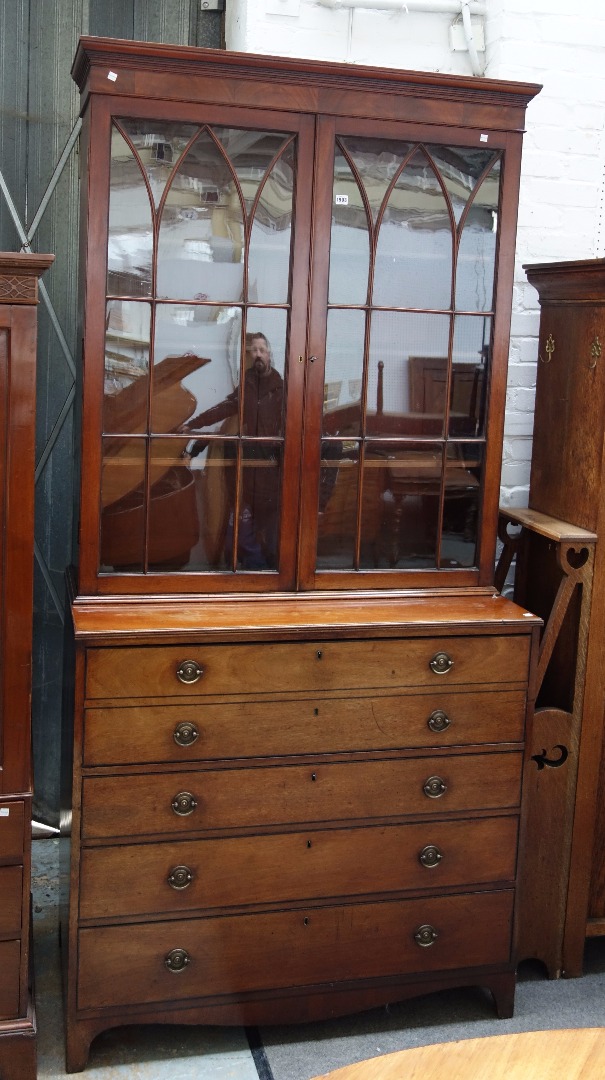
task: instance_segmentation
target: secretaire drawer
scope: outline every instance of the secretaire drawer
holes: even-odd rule
[[[465,821],[440,821],[417,824],[303,831],[282,834],[116,846],[84,849],[81,866],[80,918],[90,920],[185,912],[206,909],[278,904],[297,900],[313,899],[494,883],[510,883],[515,876],[518,819],[512,816]]]
[[[312,697],[298,700],[164,706],[143,705],[112,708],[89,708],[85,713],[84,765],[91,765],[190,761],[355,751],[458,745],[472,743],[523,741],[526,697],[522,691],[444,693],[433,689],[422,694],[376,695],[332,698]]]
[[[21,934],[22,911],[22,866],[15,865],[0,867],[0,935],[4,937],[10,936],[17,937]]]
[[[141,925],[84,929],[79,935],[78,1007],[82,1009],[189,999],[310,985],[333,984],[342,981],[509,963],[513,893],[508,891],[335,906],[251,915],[228,916]]]
[[[88,699],[181,696],[198,696],[320,690],[438,686],[442,691],[453,685],[520,683],[528,677],[529,637],[525,635],[506,636],[422,638],[226,645],[104,648],[92,648],[87,651],[86,695]]]
[[[220,828],[260,827],[273,824],[440,814],[456,811],[517,807],[520,798],[521,752],[473,754],[242,769],[228,769],[85,778],[83,782],[82,838],[185,833],[191,831]]]

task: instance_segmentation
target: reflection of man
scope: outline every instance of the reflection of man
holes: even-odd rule
[[[253,570],[275,568],[277,559],[278,519],[280,476],[278,465],[282,457],[284,383],[280,374],[273,368],[270,345],[264,333],[256,332],[246,336],[246,367],[243,390],[243,417],[242,434],[276,441],[244,444],[244,457],[253,464],[243,470],[243,481],[240,499],[238,531],[238,555],[244,569]],[[192,418],[185,426],[190,431],[208,427],[238,414],[240,393],[237,387],[225,400]],[[232,555],[235,490],[234,470],[230,468],[226,470],[231,507],[225,544],[228,563]],[[193,458],[208,446],[208,440],[197,440],[190,449]],[[235,457],[236,441],[225,440],[225,457]]]

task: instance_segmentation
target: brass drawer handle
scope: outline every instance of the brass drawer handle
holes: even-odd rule
[[[423,791],[428,798],[437,799],[444,795],[447,790],[447,785],[441,777],[436,775],[428,778],[423,785]]]
[[[187,816],[195,810],[198,804],[193,795],[188,792],[180,792],[172,800],[171,805],[174,812],[179,816]]]
[[[191,960],[189,955],[185,950],[176,948],[170,951],[166,956],[164,960],[164,964],[169,971],[175,973],[181,972],[190,964]]]
[[[441,733],[447,729],[450,725],[451,721],[447,715],[441,710],[434,710],[428,718],[427,724],[428,728],[434,733]]]
[[[434,673],[439,675],[444,674],[450,671],[454,664],[454,662],[446,652],[437,652],[429,662],[429,666]]]
[[[438,933],[432,925],[428,924],[422,924],[413,935],[416,942],[420,947],[425,948],[432,946],[438,937]]]
[[[174,740],[180,747],[189,747],[199,738],[199,731],[192,722],[180,722],[176,727],[173,734]]]
[[[195,683],[202,677],[204,670],[196,661],[190,660],[183,660],[176,670],[177,678],[183,683],[187,685],[191,685]]]
[[[191,883],[193,879],[193,875],[191,869],[185,865],[179,865],[172,869],[167,879],[168,884],[175,890],[182,890],[188,887]]]
[[[439,865],[443,858],[442,852],[434,845],[426,845],[420,852],[418,857],[420,864],[427,868],[433,868]]]

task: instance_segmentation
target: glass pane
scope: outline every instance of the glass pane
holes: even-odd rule
[[[369,236],[367,214],[357,182],[345,156],[337,145],[335,157],[330,254],[329,297],[330,303],[367,303],[369,264]]]
[[[444,509],[440,567],[468,567],[476,565],[476,548],[478,532],[478,522],[484,452],[484,446],[480,443],[456,444],[449,443],[446,461]]]
[[[189,142],[199,130],[199,126],[180,122],[142,118],[120,118],[119,125],[126,133],[136,150],[145,170],[151,189],[156,209],[158,207],[165,187],[176,164]]]
[[[206,130],[195,141],[183,159],[171,180],[161,218],[158,246],[157,285],[158,296],[177,299],[195,299],[221,301],[236,301],[242,299],[244,246],[244,230],[243,211],[233,174],[219,149]]]
[[[148,391],[151,305],[143,302],[111,300],[107,302],[106,317],[105,368],[104,387],[103,426],[105,432],[119,434],[143,433],[147,431],[148,407]]]
[[[294,178],[294,147],[291,143],[275,164],[262,188],[252,224],[248,260],[248,299],[253,302],[272,303],[286,303],[289,298],[290,264]],[[263,159],[259,158],[257,169],[260,173]]]
[[[389,198],[380,226],[376,255],[373,301],[375,305],[440,309],[449,308],[451,304],[453,231],[447,203],[437,177],[424,151],[417,151],[401,173]]]
[[[347,137],[339,140],[354,165],[361,179],[370,207],[372,218],[375,225],[387,191],[395,175],[414,145],[410,143],[380,139]]]
[[[490,311],[493,307],[493,300],[500,180],[500,161],[498,161],[483,182],[475,195],[463,225],[458,251],[456,275],[456,309],[470,311]]]
[[[317,558],[316,569],[350,569],[354,566],[355,542],[357,531],[358,466],[359,446],[357,442],[342,443],[337,440],[323,440],[321,454]]]
[[[153,247],[153,234],[152,211],[148,191],[138,162],[131,148],[118,130],[113,126],[111,140],[111,165],[108,234],[107,293],[115,295],[145,296],[151,294]]]
[[[361,410],[365,324],[365,312],[358,310],[345,311],[334,309],[328,312],[324,392],[323,430],[325,434],[359,435],[361,431]]]
[[[185,461],[193,477],[199,525],[199,538],[190,553],[187,569],[193,571],[214,571],[231,569],[232,543],[232,515],[234,503],[237,453],[238,440],[213,438],[198,443],[197,447],[187,444],[184,453]],[[227,529],[231,528],[231,537],[227,551]],[[193,455],[188,454],[193,448]]]
[[[145,479],[146,439],[104,438],[102,446],[100,571],[130,571],[141,572],[144,568],[144,545],[145,511],[144,503]]]
[[[264,180],[271,163],[290,137],[282,132],[271,132],[219,127],[215,127],[213,132],[223,147],[240,183],[247,215],[249,214],[257,195],[259,186]],[[291,180],[287,179],[292,166],[292,151],[290,147],[285,156],[284,166],[286,181],[286,190],[291,192],[292,187]]]
[[[435,444],[369,443],[365,458],[363,496],[362,531],[362,566],[368,568],[423,568],[436,566],[439,511],[442,468],[442,447]]]
[[[440,174],[450,197],[457,225],[478,180],[494,156],[493,151],[472,147],[434,146],[426,147]]]
[[[279,436],[283,433],[285,394],[285,361],[287,312],[277,309],[252,309],[248,309],[247,322],[244,391],[243,433],[250,436],[271,437]]]
[[[155,439],[151,440],[150,467],[148,566],[151,571],[177,571],[187,569],[200,535],[195,479],[186,454],[187,439],[178,438],[168,439]]]
[[[237,309],[206,305],[158,304],[156,308],[152,416],[153,431],[165,434],[184,430],[196,433],[211,431],[232,434],[238,431],[238,389],[241,341],[241,312]]]
[[[450,316],[429,314],[392,312],[373,312],[371,325],[367,428],[368,433],[392,436],[411,435],[442,435],[444,428],[446,379],[447,375]],[[378,374],[382,373],[382,395],[378,393]],[[375,412],[372,405],[375,393],[377,404]],[[382,396],[382,410],[377,409]]]
[[[486,398],[491,334],[491,318],[483,316],[456,316],[454,327],[453,358],[449,429],[452,436],[480,436],[484,434],[485,403]]]
[[[275,442],[245,442],[243,448],[241,491],[237,535],[237,567],[243,570],[276,570],[278,563],[279,516],[281,493],[283,444]],[[226,538],[226,552],[228,563],[231,559],[234,541],[233,509],[229,516]]]

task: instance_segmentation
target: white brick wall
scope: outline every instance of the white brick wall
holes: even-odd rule
[[[579,5],[567,0],[487,0],[487,14],[484,20],[486,76],[542,83],[543,90],[528,108],[520,198],[502,481],[502,503],[513,507],[527,504],[539,317],[536,292],[527,283],[522,263],[599,257],[605,255],[605,4],[600,0],[585,0]],[[449,28],[453,15],[356,10],[352,17],[347,10],[331,11],[310,0],[227,0],[226,47],[240,50],[423,70],[471,74],[468,53],[449,51]]]

